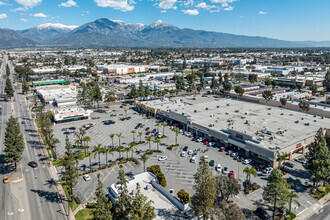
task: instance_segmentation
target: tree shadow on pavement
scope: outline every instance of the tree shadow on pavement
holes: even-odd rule
[[[61,199],[58,193],[56,192],[47,191],[41,190],[37,190],[31,189],[31,191],[37,194],[38,194],[39,197],[43,197],[48,202],[57,203],[61,203]]]
[[[51,186],[56,186],[57,182],[58,181],[56,181],[52,178],[48,180],[46,180],[44,185],[48,185],[50,189],[51,188],[53,187]]]
[[[292,184],[291,190],[292,189],[299,193],[305,192],[307,189],[307,187],[302,183],[301,179],[293,179],[292,177],[288,177],[290,178],[287,178],[287,182],[289,183],[293,183]]]
[[[13,168],[12,164],[9,164],[5,163],[4,158],[7,156],[3,154],[1,154],[0,157],[0,174],[2,175],[9,174],[12,170],[13,172],[14,166]]]

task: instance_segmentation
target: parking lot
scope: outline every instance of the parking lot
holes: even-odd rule
[[[242,184],[247,176],[242,172],[246,166],[250,166],[237,161],[231,155],[226,155],[226,151],[220,152],[217,144],[213,147],[206,146],[201,142],[192,141],[192,137],[188,137],[180,133],[178,136],[178,143],[181,145],[170,150],[166,149],[166,147],[175,143],[175,133],[170,130],[170,124],[164,128],[164,133],[168,137],[161,139],[160,149],[163,153],[156,153],[150,156],[145,167],[152,165],[159,164],[166,177],[167,183],[166,190],[172,189],[175,193],[184,188],[191,196],[193,193],[193,187],[194,181],[193,176],[197,169],[199,160],[201,156],[208,156],[209,161],[214,160],[214,164],[211,168],[214,175],[224,175],[220,172],[217,172],[215,168],[220,163],[222,168],[228,167],[228,171],[234,171],[235,176]],[[139,141],[138,132],[143,132],[142,141],[147,137],[145,129],[149,126],[150,130],[157,129],[162,133],[163,127],[156,128],[156,119],[149,119],[144,115],[140,115],[132,109],[127,109],[127,115],[123,114],[123,109],[116,105],[111,107],[111,113],[94,112],[91,117],[100,117],[99,119],[56,125],[54,127],[54,132],[61,142],[57,149],[58,156],[65,152],[64,143],[65,136],[60,129],[74,126],[78,128],[83,125],[90,123],[96,123],[93,127],[87,130],[87,135],[91,137],[91,141],[88,146],[94,146],[98,144],[111,147],[112,143],[109,134],[115,134],[122,133],[121,144],[124,146],[133,141],[133,135],[130,131],[135,130],[135,126],[140,122],[146,125],[142,128],[136,129],[135,139]],[[298,213],[313,204],[315,201],[307,192],[307,185],[310,184],[310,176],[300,163],[292,161],[294,168],[290,168],[290,173],[286,175],[287,181],[293,183],[293,189],[298,193],[301,206],[293,205],[293,212]],[[96,173],[90,175],[92,181],[86,181],[80,178],[76,189],[76,194],[80,197],[83,202],[91,201],[95,199],[94,191],[97,183]],[[253,210],[255,210],[258,205],[262,203],[262,189],[258,189],[254,194],[246,195],[242,192],[232,199],[237,201],[238,205]],[[119,166],[100,171],[104,185],[104,189],[107,193],[111,184],[116,182],[118,174]],[[122,166],[128,176],[134,175],[143,172],[143,164],[137,165],[131,163],[127,163]],[[258,170],[256,177],[251,176],[251,181],[257,183],[262,187],[266,185],[269,174],[265,174]],[[192,155],[187,154],[183,157],[180,155],[184,146],[197,153],[195,163],[190,162]],[[141,154],[149,149],[149,143],[135,146],[137,151],[133,155],[136,159]],[[79,162],[79,171],[82,172],[89,169],[89,159],[87,158]],[[117,160],[119,156],[117,152],[112,155],[108,154],[108,162]],[[96,168],[98,165],[98,157],[91,156],[92,167]],[[101,122],[108,119],[114,120],[116,124],[105,125]],[[106,155],[101,154],[101,165],[105,164]],[[119,118],[124,116],[131,117],[131,120],[120,121]],[[114,146],[118,146],[119,142],[118,137],[114,136]],[[167,156],[166,161],[158,161],[159,156]],[[73,144],[75,139],[73,134],[68,135]],[[157,145],[151,142],[151,148],[156,149]],[[123,153],[122,157],[126,157],[126,153]],[[117,114],[111,117],[110,114]]]

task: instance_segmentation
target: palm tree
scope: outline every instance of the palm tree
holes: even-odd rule
[[[138,137],[140,137],[140,142],[142,142],[142,138],[143,132],[138,132]]]
[[[114,147],[113,139],[114,139],[115,134],[111,134],[109,135],[112,141],[112,147]]]
[[[143,162],[144,169],[144,173],[146,169],[145,170],[145,165],[148,159],[149,159],[146,154],[143,154],[142,157],[141,155],[139,159]]]
[[[102,149],[102,145],[100,144],[96,145],[98,146],[94,146],[93,153],[94,151],[94,157],[95,159],[96,155],[98,155],[99,163],[99,169],[100,167],[100,156]]]
[[[125,152],[126,152],[127,160],[128,158],[128,154],[131,150],[130,147],[126,147],[122,150]]]
[[[163,127],[163,134],[165,137],[165,130],[166,124],[163,120],[163,122],[161,122],[161,124]]]
[[[123,151],[124,147],[122,146],[118,146],[120,147],[116,148],[116,150],[119,154],[119,158],[123,157],[121,155],[121,154]]]
[[[283,153],[277,152],[276,155],[276,161],[278,161],[278,168],[280,169],[282,161],[285,161],[289,156],[289,154],[287,153],[281,152]]]
[[[60,141],[56,138],[55,137],[52,133],[50,136],[49,134],[49,146],[54,153],[54,158],[57,159],[56,148],[56,144],[60,143]]]
[[[158,121],[155,125],[156,128],[157,126],[157,132],[159,133],[160,122],[159,124]]]
[[[106,155],[106,165],[108,165],[108,157],[107,159],[108,153],[112,155],[113,155],[112,150],[112,149],[105,146],[101,149],[101,153]]]
[[[135,150],[136,152],[136,148],[133,146],[135,146],[134,143],[129,143],[129,147],[131,152],[131,156],[133,159],[133,154]]]
[[[249,191],[250,189],[251,183],[250,178],[252,174],[255,178],[257,174],[255,169],[254,167],[248,168],[250,167],[245,167],[245,170],[244,168],[243,173],[246,173],[247,177],[246,175],[246,179],[249,183]]]
[[[91,137],[89,136],[84,136],[82,140],[84,142],[85,154],[86,156],[87,154],[87,152],[89,147],[88,143],[91,141]]]
[[[123,137],[121,131],[120,133],[115,135],[118,137],[119,141],[119,148],[121,145],[121,138],[124,138],[124,135]]]
[[[131,132],[133,135],[133,142],[135,142],[135,138],[136,130],[132,130]]]
[[[151,145],[152,137],[151,136],[147,136],[147,140],[149,144],[149,149],[151,152]]]
[[[124,109],[125,115],[126,119],[127,117],[127,109]]]
[[[152,141],[157,144],[157,150],[159,150],[159,144],[162,144],[161,139],[157,138],[154,140]]]
[[[176,134],[175,144],[177,145],[177,139],[179,131],[179,129],[177,128],[173,128],[172,131],[174,131]]]
[[[298,206],[299,208],[300,204],[299,201],[294,199],[294,198],[298,198],[298,196],[294,191],[290,191],[288,195],[289,201],[289,213],[290,215],[291,211],[292,202],[295,202]]]

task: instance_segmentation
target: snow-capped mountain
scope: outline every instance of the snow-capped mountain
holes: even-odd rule
[[[58,23],[44,23],[46,24],[41,24],[35,27],[29,29],[17,31],[25,37],[34,41],[40,44],[51,44],[50,40],[58,35],[67,33],[73,30],[79,26],[71,25],[66,25]]]
[[[80,26],[72,25],[66,25],[59,23],[44,23],[46,24],[41,24],[35,27],[39,30],[50,30],[52,29],[64,31],[70,31]]]

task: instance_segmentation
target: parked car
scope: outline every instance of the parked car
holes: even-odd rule
[[[211,147],[215,146],[215,143],[214,142],[210,142],[209,141],[208,146]]]
[[[256,215],[258,216],[262,219],[266,220],[270,220],[272,219],[271,217],[263,208],[259,207],[256,209]]]
[[[27,164],[31,167],[34,168],[38,167],[38,166],[37,162],[33,161],[31,161]]]
[[[243,164],[249,164],[253,161],[250,159],[245,159],[243,162]]]
[[[208,163],[208,156],[204,156],[204,161]]]
[[[150,127],[146,127],[145,130],[145,131],[149,131],[150,129]]]
[[[9,183],[9,179],[8,176],[5,176],[3,179],[3,183]]]
[[[148,131],[147,130],[146,135],[148,135],[152,132]]]
[[[84,174],[86,175],[83,175],[83,179],[86,181],[90,181],[91,179],[91,178],[88,174]]]
[[[222,170],[223,175],[224,174],[228,174],[229,172],[228,167],[224,167]]]
[[[264,174],[268,174],[272,172],[273,168],[272,167],[268,167],[262,171]]]
[[[229,173],[229,177],[234,178],[235,178],[235,176],[234,171],[230,171]]]
[[[233,157],[238,156],[238,154],[239,153],[235,152],[230,155]]]
[[[200,142],[204,141],[203,140],[202,138],[199,138],[195,141]]]
[[[296,161],[300,163],[305,164],[308,162],[303,158],[295,158],[295,162]]]
[[[231,155],[232,153],[232,151],[230,150],[226,152],[226,155]]]
[[[221,172],[221,168],[222,170],[221,165],[222,164],[217,164],[216,169],[217,172]]]
[[[158,158],[158,161],[163,161],[167,160],[167,156],[162,156]]]
[[[191,163],[195,163],[196,161],[196,157],[194,155],[190,160]]]
[[[190,149],[188,152],[188,155],[192,155],[193,153],[192,149],[191,151]]]
[[[225,151],[225,147],[220,147],[219,151],[221,152]]]
[[[210,142],[206,141],[205,140],[204,145],[206,145]]]
[[[295,165],[289,162],[285,162],[284,164],[283,162],[283,165],[288,167],[293,168],[294,166]]]
[[[186,152],[184,151],[182,151],[180,155],[181,157],[185,157],[186,156]]]
[[[209,163],[209,166],[213,167],[215,165],[215,161],[213,160],[212,159]]]
[[[185,146],[185,148],[184,146],[182,150],[184,151],[188,151],[188,146]]]
[[[154,129],[153,128],[152,133],[154,133],[158,130]]]

